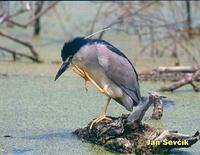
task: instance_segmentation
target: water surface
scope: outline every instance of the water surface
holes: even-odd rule
[[[57,10],[61,16],[63,24],[61,24],[56,15],[54,11],[48,12],[41,20],[42,26],[41,37],[32,37],[32,26],[25,30],[20,28],[3,26],[4,31],[24,40],[31,41],[34,45],[44,63],[37,64],[25,59],[13,63],[10,55],[0,53],[0,135],[0,154],[18,155],[27,154],[25,155],[46,154],[50,155],[61,154],[75,154],[92,155],[100,154],[111,155],[111,153],[98,146],[86,143],[83,143],[71,133],[76,129],[84,126],[92,119],[101,114],[106,98],[106,97],[98,93],[94,87],[90,85],[88,93],[85,93],[83,87],[83,80],[71,71],[66,72],[57,82],[54,82],[54,77],[59,67],[59,64],[52,64],[52,62],[60,62],[60,51],[65,41],[75,36],[80,36],[84,35],[88,32],[91,22],[98,7],[98,4],[87,2],[62,2],[58,4]],[[174,104],[164,109],[164,115],[160,121],[148,120],[152,112],[152,106],[148,111],[144,119],[146,123],[156,127],[161,127],[165,129],[177,129],[180,133],[193,134],[200,129],[200,93],[194,93],[189,85],[178,90],[174,93],[164,93],[169,99],[174,101]],[[116,33],[111,30],[103,37],[125,53],[135,65],[138,72],[150,69],[160,65],[173,65],[176,61],[172,59],[167,54],[163,57],[149,57],[148,52],[142,55],[139,53],[141,49],[136,38],[128,36],[123,33]],[[160,82],[140,82],[142,95],[147,96],[147,91],[157,89],[166,83]],[[108,115],[114,116],[118,116],[124,113],[128,113],[125,109],[113,100],[109,107]],[[200,154],[200,142],[188,149],[175,150],[172,154],[195,155]],[[27,49],[8,40],[0,38],[3,45],[10,48],[23,52],[28,53]],[[181,54],[181,64],[186,65],[194,63],[185,54]],[[103,28],[99,24],[95,30]],[[23,21],[23,16],[16,19]],[[66,29],[63,30],[61,25]]]
[[[85,93],[83,87],[83,80],[69,71],[55,83],[53,80],[54,76],[42,75],[44,76],[36,75],[14,75],[0,78],[1,105],[0,114],[0,140],[1,154],[112,154],[102,148],[91,144],[83,143],[79,140],[71,133],[76,129],[85,126],[91,119],[101,114],[104,103],[106,99],[102,94],[99,94],[93,86],[89,85],[89,89],[88,93]],[[167,129],[177,129],[182,133],[193,134],[200,128],[199,113],[199,94],[192,92],[192,88],[186,87],[173,94],[169,93],[164,94],[171,100],[175,101],[174,105],[165,109],[163,117],[160,121],[156,121],[148,120],[152,112],[152,106],[148,111],[144,119],[146,123],[156,127],[161,127]],[[117,116],[127,112],[124,108],[114,101],[109,105],[108,115]],[[142,82],[141,84],[142,94],[146,95],[147,91],[158,88],[162,84],[158,82]],[[200,143],[199,142],[186,151],[189,153],[199,154]],[[12,136],[6,138],[2,136],[6,135]]]

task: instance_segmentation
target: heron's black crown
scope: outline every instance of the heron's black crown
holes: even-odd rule
[[[65,61],[68,57],[72,56],[72,58],[74,54],[77,53],[80,48],[87,43],[87,40],[82,37],[78,37],[74,38],[75,39],[69,41],[65,43],[61,52],[61,56],[63,61]]]
[[[113,52],[127,59],[127,58],[122,52],[106,41],[105,40],[97,39],[92,39],[81,37],[77,37],[65,43],[61,52],[61,56],[63,61],[65,61],[67,58],[72,56],[78,52],[80,48],[84,46],[84,45],[88,45],[89,43],[89,45],[97,43],[98,44],[103,44],[107,46],[107,48],[108,48]]]

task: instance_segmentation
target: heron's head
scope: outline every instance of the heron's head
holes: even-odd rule
[[[63,63],[60,68],[56,75],[55,80],[57,80],[64,71],[68,68],[71,61],[74,55],[78,52],[80,48],[86,44],[87,44],[87,39],[86,39],[83,37],[77,37],[65,43],[61,51],[61,56]]]

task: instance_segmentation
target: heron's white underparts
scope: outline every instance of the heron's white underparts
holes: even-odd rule
[[[106,95],[107,93],[106,89],[103,88],[103,89],[90,77],[88,73],[78,67],[78,66],[74,64],[72,65],[73,67],[73,71],[79,75],[83,78],[84,78],[85,82],[85,85],[84,85],[86,92],[87,90],[86,84],[88,80],[89,81],[102,93]],[[98,117],[94,120],[92,122],[90,126],[90,130],[94,124],[99,122],[103,120],[112,120],[106,116],[106,113],[108,108],[109,102],[110,104],[111,97],[108,96],[106,103],[106,104],[103,110],[103,114]]]

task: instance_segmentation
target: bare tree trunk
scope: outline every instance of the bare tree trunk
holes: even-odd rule
[[[188,0],[186,0],[186,4],[187,16],[187,22],[188,36],[189,38],[192,37],[192,32],[191,34],[192,28],[191,23],[192,25],[191,12],[191,8],[190,1]]]
[[[41,28],[40,19],[42,17],[40,17],[35,20],[34,29],[34,35],[39,35],[40,33]],[[41,12],[43,5],[44,2],[42,1],[37,1],[36,3],[35,16],[37,16],[37,14]]]

